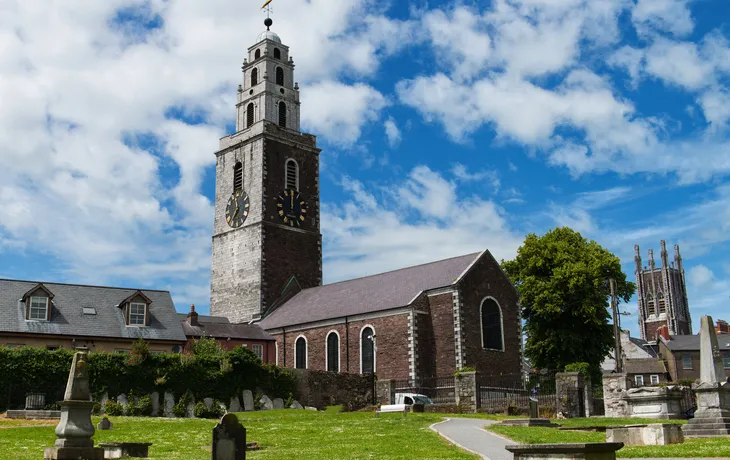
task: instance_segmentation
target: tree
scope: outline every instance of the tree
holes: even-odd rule
[[[589,363],[592,375],[600,375],[600,365],[614,345],[609,299],[610,291],[607,280],[611,278],[615,279],[617,297],[628,303],[636,288],[635,284],[626,280],[626,275],[621,271],[620,259],[594,241],[588,241],[577,232],[567,227],[552,229],[541,237],[530,233],[518,251],[517,257],[511,261],[502,261],[502,267],[519,292],[527,339],[524,353],[537,368],[564,369],[566,365],[578,362]]]

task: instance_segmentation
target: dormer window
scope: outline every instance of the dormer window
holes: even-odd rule
[[[136,292],[122,301],[118,306],[122,308],[125,322],[127,326],[145,327],[150,325],[150,305],[152,302],[145,294],[140,291],[136,291]]]
[[[129,326],[142,326],[146,325],[146,316],[147,304],[143,303],[136,303],[132,302],[134,303],[130,303],[129,322]]]
[[[49,297],[44,297],[33,296],[29,298],[28,319],[33,320],[48,320]]]

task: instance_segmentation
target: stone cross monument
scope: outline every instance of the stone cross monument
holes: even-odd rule
[[[91,419],[91,414],[94,403],[91,399],[89,382],[88,355],[84,352],[77,352],[74,356],[63,401],[60,403],[61,409],[61,419],[55,431],[58,438],[54,447],[45,448],[44,460],[104,460],[104,448],[94,447],[94,443],[91,438],[95,431]]]
[[[692,386],[696,396],[698,406],[693,419],[689,420],[688,424],[683,427],[685,437],[705,437],[730,435],[730,384],[724,374],[723,364],[712,319],[710,316],[703,316],[701,320],[700,343],[700,358],[701,366],[699,383]]]

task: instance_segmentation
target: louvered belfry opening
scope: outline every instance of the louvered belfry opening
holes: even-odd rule
[[[257,68],[253,68],[251,72],[251,85],[252,87],[257,85],[258,81],[258,73]]]
[[[283,127],[286,127],[286,105],[284,102],[280,102],[279,105],[279,125]]]
[[[298,169],[297,165],[295,161],[290,159],[286,163],[286,189],[297,189],[297,177]]]
[[[254,107],[253,103],[249,103],[247,107],[247,127],[251,127],[254,122]]]
[[[234,192],[238,190],[243,190],[243,184],[242,163],[238,161],[234,167],[234,176],[233,180],[234,188]]]
[[[276,71],[276,84],[282,86],[284,85],[284,73],[282,68],[277,66]]]
[[[255,59],[259,59],[261,55],[261,53],[260,49],[257,49],[255,52]]]
[[[273,52],[275,60],[276,59],[281,59],[281,53],[279,49],[278,48],[274,48],[274,52]]]

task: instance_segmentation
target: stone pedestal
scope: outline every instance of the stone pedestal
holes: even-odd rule
[[[476,413],[480,407],[479,396],[479,389],[477,383],[477,379],[476,372],[462,372],[454,379],[455,385],[455,398],[456,405],[460,407],[462,412],[471,413]]]
[[[653,445],[665,445],[681,443],[684,441],[681,425],[673,424],[651,424],[647,425],[632,425],[612,427],[607,427],[606,432],[606,438],[607,442],[621,442],[625,445],[630,446]]]
[[[396,382],[395,380],[385,379],[378,379],[376,383],[376,390],[377,400],[378,404],[383,405],[388,405],[394,403],[395,398]]]
[[[684,435],[689,438],[696,437],[705,437],[726,436],[730,435],[730,383],[719,383],[711,384],[705,383],[694,386],[698,408],[695,412],[694,416],[683,428]]]
[[[110,442],[108,443],[100,443],[99,445],[104,451],[104,459],[130,458],[148,458],[148,450],[152,443],[120,442]]]
[[[607,374],[603,375],[603,391],[605,416],[615,418],[624,418],[630,416],[630,407],[625,397],[628,389],[630,388],[628,375],[621,373],[615,374]]]
[[[584,417],[585,415],[583,390],[584,386],[583,376],[577,372],[563,372],[556,374],[556,410],[567,418]]]
[[[659,419],[680,419],[684,418],[681,403],[683,396],[681,389],[673,387],[643,387],[631,389],[627,391],[624,397],[628,404],[629,412],[630,417],[652,418]]]
[[[545,444],[523,445],[511,445],[505,446],[505,449],[514,454],[514,460],[545,460],[549,459],[560,460],[576,460],[580,459],[589,460],[615,460],[616,456],[616,451],[623,447],[623,443],[586,443],[564,444]]]

